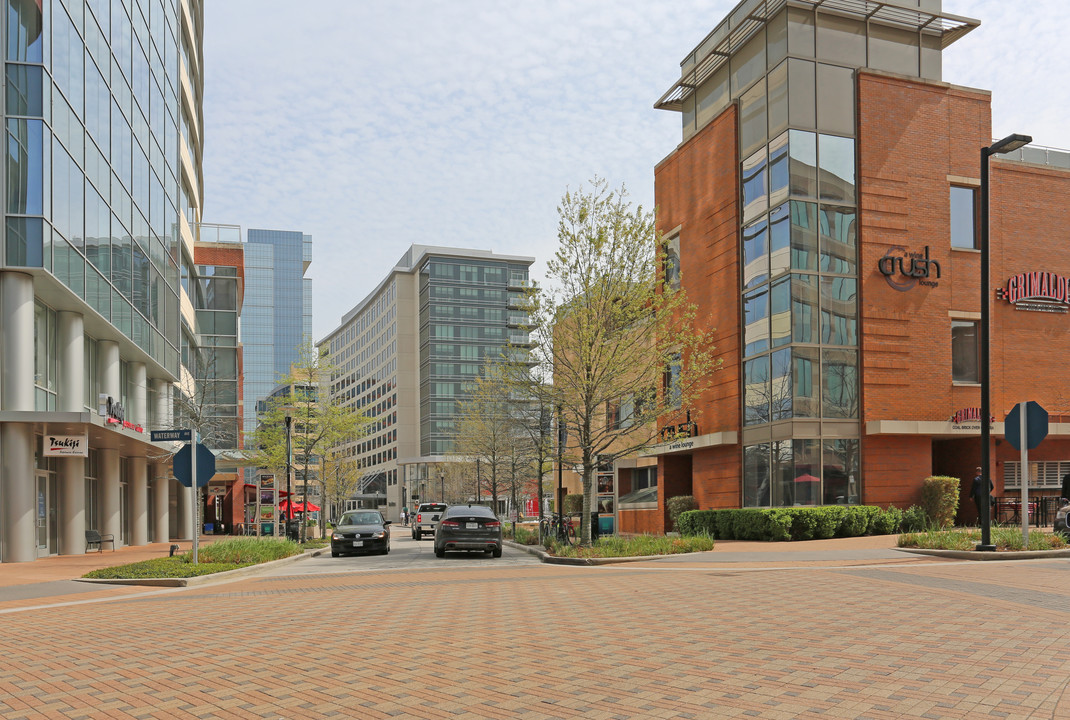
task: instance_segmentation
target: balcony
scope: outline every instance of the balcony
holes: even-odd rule
[[[508,284],[508,289],[526,289],[531,286],[530,281],[526,275],[522,274],[510,273]]]
[[[530,316],[526,314],[509,314],[507,318],[507,323],[509,327],[513,328],[530,326]]]

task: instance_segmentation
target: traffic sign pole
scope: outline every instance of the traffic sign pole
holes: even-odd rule
[[[198,564],[199,535],[200,529],[197,474],[197,468],[196,445],[199,441],[199,433],[195,433],[191,439],[190,447],[191,459],[191,481],[190,485],[193,526],[192,551],[192,561],[194,565]]]
[[[1021,518],[1022,526],[1023,550],[1028,550],[1029,514],[1028,496],[1029,476],[1029,468],[1028,455],[1029,443],[1024,441],[1021,444],[1020,472],[1021,484]],[[1029,438],[1028,427],[1027,402],[1020,402],[1019,407],[1020,438],[1025,439]]]

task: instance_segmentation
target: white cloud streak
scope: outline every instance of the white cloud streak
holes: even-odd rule
[[[653,167],[680,142],[680,115],[654,110],[651,104],[678,78],[679,62],[736,3],[718,0],[653,3],[648,0],[547,0],[521,3],[496,0],[405,0],[348,2],[328,0],[298,6],[279,0],[210,0],[205,12],[205,220],[313,234],[314,324],[317,339],[335,327],[343,314],[370,291],[411,243],[452,245],[537,256],[536,275],[555,247],[556,205],[563,192],[598,175],[628,186],[634,200],[649,207],[653,198]],[[1019,4],[992,0],[944,0],[944,11],[982,19],[982,26],[944,52],[944,81],[993,90],[994,135],[1029,132],[1039,144],[1070,147],[1063,115],[1067,106],[1068,45],[1057,36],[1070,11],[1055,0]]]

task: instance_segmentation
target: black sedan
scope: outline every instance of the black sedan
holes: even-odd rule
[[[383,554],[390,553],[390,521],[384,519],[380,512],[371,510],[358,510],[345,513],[333,531],[331,538],[331,557],[358,552],[377,552]]]
[[[434,547],[436,556],[440,558],[448,551],[468,551],[491,552],[495,558],[502,556],[502,530],[501,523],[490,508],[479,505],[451,505],[443,514],[435,530]]]

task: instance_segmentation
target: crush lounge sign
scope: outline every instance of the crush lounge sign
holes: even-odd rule
[[[1070,279],[1051,272],[1038,271],[1018,274],[1008,279],[1006,287],[997,289],[996,297],[1013,305],[1016,310],[1042,312],[1067,313],[1070,308]]]
[[[930,287],[934,288],[938,286],[936,280],[940,278],[941,270],[939,262],[929,258],[930,246],[925,246],[923,253],[909,250],[900,246],[891,249],[878,260],[878,270],[885,276],[889,286],[898,291],[905,292],[917,286]]]

